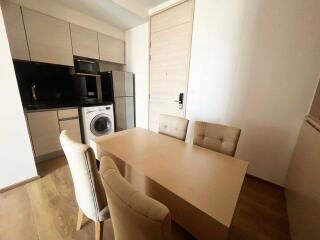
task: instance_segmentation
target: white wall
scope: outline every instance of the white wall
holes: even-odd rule
[[[192,51],[187,109],[187,117],[191,120],[201,120],[233,125],[242,128],[242,133],[236,157],[249,161],[249,173],[278,184],[283,185],[288,165],[302,121],[309,108],[318,79],[320,68],[320,12],[320,0],[266,0],[196,0]]]
[[[10,52],[1,9],[0,7],[0,90],[0,170],[0,189],[27,179],[37,176],[37,173],[31,145],[24,116],[24,114],[21,102]]]
[[[127,31],[126,34],[126,65],[125,70],[131,72],[135,73],[135,82],[136,104],[136,123],[137,127],[148,128],[148,112],[149,90],[149,22],[141,25]]]

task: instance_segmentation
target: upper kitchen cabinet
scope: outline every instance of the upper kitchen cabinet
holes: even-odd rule
[[[76,25],[70,24],[71,34],[73,53],[74,55],[79,56],[96,59],[99,59],[98,35],[98,33],[94,31],[81,27]]]
[[[12,58],[16,59],[25,60],[30,60],[28,47],[24,25],[20,6],[6,1],[1,2],[4,20],[10,47]]]
[[[125,62],[125,42],[121,40],[112,37],[99,33],[98,32],[99,48],[100,56],[100,60],[117,63],[124,64]]]
[[[33,61],[72,66],[73,64],[73,60],[71,40],[70,33],[69,23],[28,9],[22,8],[23,15],[28,42],[31,60]]]

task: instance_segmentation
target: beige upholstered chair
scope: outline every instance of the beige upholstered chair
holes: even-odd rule
[[[164,114],[160,114],[159,119],[159,133],[165,135],[181,140],[185,141],[188,126],[189,120],[188,120],[184,118],[173,116]]]
[[[194,131],[193,144],[206,148],[232,156],[234,156],[237,148],[237,146],[241,132],[241,129],[236,128],[218,124],[195,121]]]
[[[88,146],[77,142],[71,139],[67,131],[63,131],[60,135],[60,141],[68,162],[74,184],[76,199],[79,206],[78,220],[77,225],[77,230],[80,230],[83,218],[83,214],[95,222],[96,240],[101,240],[103,237],[103,221],[110,218],[106,195],[96,165],[96,159],[93,150]]]
[[[133,188],[122,176],[118,170],[116,165],[110,157],[103,157],[101,161],[100,172],[107,196],[111,215],[111,219],[113,226],[115,240],[162,240],[171,239],[171,219],[169,209],[161,203],[141,193]]]

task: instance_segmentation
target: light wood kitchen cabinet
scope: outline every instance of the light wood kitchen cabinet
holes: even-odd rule
[[[74,118],[78,118],[78,109],[64,109],[62,110],[58,110],[57,113],[58,111],[58,116],[59,120]]]
[[[72,41],[73,55],[79,56],[96,59],[99,59],[98,35],[98,33],[94,31],[81,27],[76,25],[70,24],[71,36]]]
[[[20,6],[6,1],[2,1],[1,3],[4,20],[10,47],[11,53],[13,59],[26,60],[30,60],[29,52],[28,47],[26,35],[23,21],[22,14]]]
[[[60,131],[67,130],[72,138],[77,141],[80,142],[81,142],[81,137],[80,128],[79,119],[77,118],[75,119],[65,120],[59,121],[60,129]]]
[[[125,42],[121,40],[112,37],[99,33],[98,32],[99,50],[100,56],[100,60],[117,63],[124,64],[125,62]]]
[[[42,62],[56,64],[66,65],[73,66],[73,60],[71,40],[70,32],[69,23],[34,11],[26,8],[22,8],[22,10],[25,26],[28,43],[29,45],[30,57],[32,61]]]
[[[61,150],[59,139],[60,132],[58,119],[56,111],[46,111],[42,112],[37,112],[27,113],[27,117],[31,136],[32,141],[35,155],[37,157],[51,153],[57,152],[57,151]]]

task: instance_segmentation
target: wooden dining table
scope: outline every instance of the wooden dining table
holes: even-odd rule
[[[90,143],[99,160],[105,155],[111,156],[115,161],[124,177],[139,190],[163,203],[169,208],[173,220],[198,239],[227,239],[232,218],[247,169],[248,163],[242,160],[163,135],[140,128],[135,128],[97,138]]]

